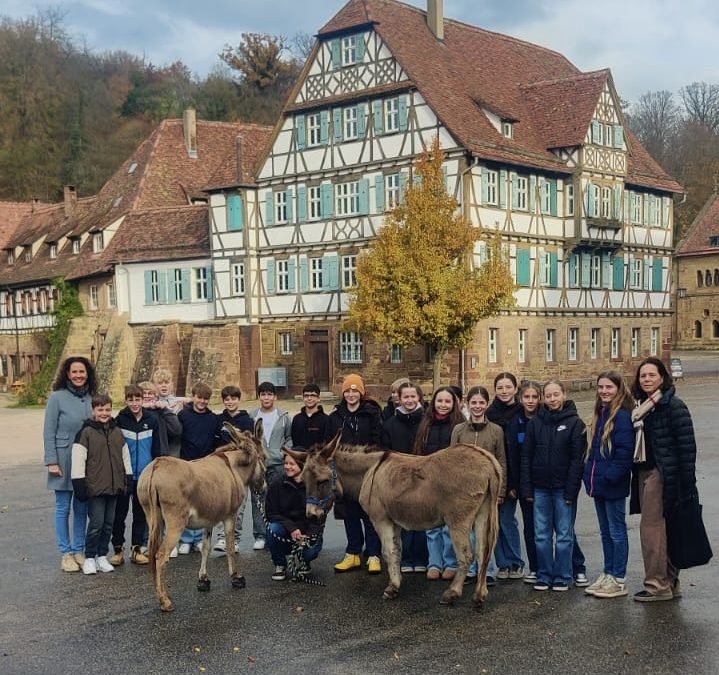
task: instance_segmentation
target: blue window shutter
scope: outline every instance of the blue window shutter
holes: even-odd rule
[[[362,103],[357,105],[358,134],[359,137],[362,138],[366,135],[367,130],[368,108],[368,104]]]
[[[591,285],[591,255],[588,253],[581,253],[581,267],[580,286],[583,288],[589,288]]]
[[[536,209],[536,195],[537,179],[535,175],[530,175],[529,180],[529,207],[530,213],[534,213]]]
[[[369,215],[369,179],[361,179],[359,182],[359,211],[360,215]]]
[[[300,292],[306,292],[309,287],[309,265],[307,256],[303,255],[299,259],[299,274]]]
[[[517,268],[516,272],[517,284],[521,286],[531,286],[530,261],[530,250],[525,248],[518,248],[516,252]]]
[[[355,37],[356,45],[355,44],[356,52],[356,59],[359,64],[363,61],[365,53],[365,34],[360,34]]]
[[[184,303],[189,303],[191,300],[191,290],[190,273],[190,269],[185,269],[183,268],[181,272],[182,301]]]
[[[274,225],[274,196],[272,191],[266,192],[265,213],[265,225]]]
[[[611,288],[612,282],[612,275],[611,254],[608,252],[603,252],[602,257],[602,268],[601,275],[602,273],[601,286],[604,288]]]
[[[321,186],[322,208],[322,213],[323,217],[330,217],[334,214],[333,185],[330,183],[323,183]]]
[[[597,121],[592,121],[591,126],[591,142],[596,144],[600,144],[601,134],[601,124]]]
[[[408,177],[408,173],[405,171],[400,172],[399,187],[399,198],[400,204],[404,204],[407,189]]]
[[[332,70],[336,70],[341,67],[340,46],[340,39],[335,39],[330,42],[330,46],[331,58],[330,66]]]
[[[288,292],[295,292],[297,287],[296,280],[297,265],[294,257],[288,258]]]
[[[213,301],[213,270],[211,266],[206,267],[207,293],[207,297],[208,301]]]
[[[384,175],[381,174],[375,177],[375,190],[376,212],[380,213],[384,212],[385,197],[384,194]]]
[[[342,142],[343,137],[342,120],[342,108],[334,108],[333,111],[333,125],[334,129],[333,133],[334,141],[337,143]]]
[[[621,186],[615,186],[614,193],[614,218],[620,221],[622,220],[622,216],[621,212],[622,208],[622,190]]]
[[[517,210],[518,206],[517,179],[517,174],[513,172],[510,172],[511,185],[511,189],[512,195],[511,200],[512,208]]]
[[[266,279],[266,290],[268,294],[275,294],[276,290],[276,262],[274,258],[267,258]]]
[[[500,170],[499,175],[499,206],[502,208],[506,208],[507,204],[506,190],[507,190],[507,170]]]
[[[481,201],[483,204],[487,204],[489,200],[488,191],[488,180],[489,170],[483,166],[481,170]]]
[[[568,282],[566,285],[571,288],[577,288],[576,277],[576,273],[578,258],[578,254],[571,254],[569,258],[569,277]]]
[[[244,219],[242,197],[238,194],[233,194],[228,197],[227,205],[228,217],[228,231],[241,231],[243,228],[243,223]]]
[[[408,128],[408,95],[400,95],[398,98],[399,106],[398,104],[399,118],[399,131],[406,131]]]
[[[593,184],[589,180],[587,183],[587,201],[586,199],[587,206],[587,210],[586,217],[593,217],[595,213],[595,204]]]
[[[158,286],[159,303],[164,304],[168,303],[168,275],[167,271],[160,271],[158,274]]]
[[[175,270],[173,269],[166,273],[168,282],[167,286],[168,292],[168,303],[171,304],[178,302],[175,280]]]
[[[299,150],[305,149],[306,145],[306,134],[305,115],[299,115],[295,117],[296,125],[296,134],[297,146]]]
[[[290,224],[294,222],[294,211],[293,207],[294,199],[294,192],[292,188],[288,188],[285,193],[286,202],[286,206],[287,222]]]
[[[620,149],[624,147],[624,131],[622,125],[613,125],[613,146]]]
[[[374,128],[375,135],[379,135],[384,133],[384,119],[383,100],[374,100],[372,106],[373,106]]]
[[[652,291],[663,291],[663,263],[662,259],[657,256],[654,256],[652,266]]]
[[[339,256],[335,254],[336,255],[326,255],[323,259],[323,290],[335,290],[339,289]]]
[[[298,222],[302,223],[307,221],[308,204],[307,201],[307,186],[298,186],[297,191],[297,200]]]
[[[613,261],[613,290],[623,290],[625,286],[624,261],[622,255],[615,255]]]
[[[152,297],[152,272],[149,270],[144,271],[145,297],[145,305],[149,305],[154,304]]]
[[[557,252],[550,252],[550,287],[556,288],[558,284],[558,256]]]
[[[558,180],[554,179],[549,180],[550,200],[550,215],[557,216],[557,181]]]
[[[320,113],[320,141],[322,145],[327,145],[329,141],[329,110],[322,110]]]

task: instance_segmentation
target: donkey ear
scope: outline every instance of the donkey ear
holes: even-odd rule
[[[291,456],[295,460],[300,462],[304,464],[307,458],[308,454],[307,452],[294,450],[294,449],[283,447],[281,451]]]
[[[254,435],[256,439],[261,441],[263,438],[263,420],[258,416],[255,422],[254,429]]]
[[[242,442],[242,437],[238,429],[234,425],[229,422],[224,422],[222,425],[222,430],[226,432],[230,437],[231,440],[234,444],[239,446]]]
[[[330,441],[322,448],[320,455],[326,459],[330,459],[339,446],[342,433],[341,428]]]

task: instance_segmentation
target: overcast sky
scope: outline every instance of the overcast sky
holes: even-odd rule
[[[610,67],[621,96],[632,101],[648,90],[666,89],[675,92],[682,86],[698,80],[719,85],[719,0],[604,0],[595,3],[584,0],[445,0],[445,15],[481,27],[519,37],[561,52],[583,71]],[[58,0],[49,4],[64,15],[64,26],[77,43],[99,52],[120,49],[139,55],[158,66],[181,60],[195,73],[203,77],[219,62],[217,54],[226,43],[237,45],[242,32],[261,32],[291,37],[300,31],[313,34],[345,3],[341,0]],[[0,0],[0,15],[21,19],[49,5],[31,0]],[[410,0],[410,4],[425,8],[427,0]]]

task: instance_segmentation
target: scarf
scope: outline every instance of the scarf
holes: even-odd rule
[[[488,420],[497,424],[504,430],[508,427],[509,423],[517,416],[522,408],[521,404],[516,400],[506,403],[501,401],[495,396],[492,402],[487,409],[485,415]]]
[[[646,444],[644,436],[644,418],[652,412],[663,395],[662,389],[657,389],[642,403],[637,402],[636,408],[632,411],[632,420],[636,435],[635,444],[634,463],[642,463],[646,461]]]
[[[67,390],[75,396],[79,398],[83,398],[87,394],[89,390],[88,384],[86,384],[81,387],[75,387],[72,383],[68,381],[66,385]]]

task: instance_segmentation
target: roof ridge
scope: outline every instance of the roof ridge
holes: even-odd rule
[[[520,89],[527,89],[529,88],[579,80],[595,79],[601,77],[601,76],[608,77],[610,73],[610,68],[604,68],[593,71],[581,72],[570,76],[545,80],[541,80],[519,85]]]
[[[150,167],[157,153],[162,134],[169,125],[169,120],[163,120],[147,139],[137,148],[135,154],[139,154],[139,150],[144,143],[149,142],[154,138],[151,143],[151,149],[146,161],[142,169],[142,175],[138,182],[134,198],[128,210],[134,210],[139,202],[142,193],[149,174]]]

